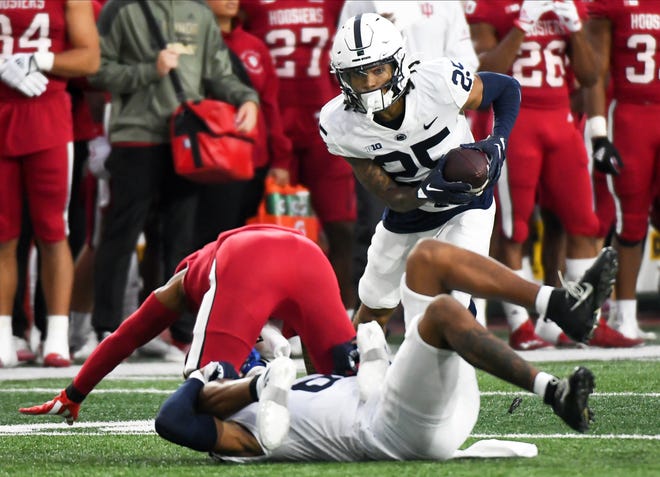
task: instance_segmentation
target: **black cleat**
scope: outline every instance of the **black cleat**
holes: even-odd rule
[[[591,337],[597,322],[598,314],[601,305],[611,293],[618,268],[617,252],[612,247],[605,247],[600,253],[593,264],[578,282],[562,281],[563,288],[554,290],[551,295],[545,319],[550,319],[559,325],[562,330],[572,339],[577,342],[587,342]]]
[[[583,433],[589,430],[589,425],[594,419],[594,414],[588,406],[588,401],[589,395],[594,391],[594,376],[589,369],[582,367],[576,367],[571,375],[554,383],[550,383],[545,393],[544,400],[545,403],[551,405],[554,411],[565,423],[578,432]]]

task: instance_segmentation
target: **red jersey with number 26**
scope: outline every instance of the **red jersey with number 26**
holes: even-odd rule
[[[337,94],[338,89],[329,70],[330,50],[344,1],[335,0],[242,0],[241,7],[247,15],[244,28],[262,39],[269,48],[275,65],[276,73],[280,80],[280,103],[292,106],[322,106]]]
[[[542,15],[530,33],[526,35],[509,73],[519,81],[522,88],[522,106],[536,108],[551,109],[569,107],[569,87],[566,76],[566,66],[568,62],[566,53],[568,37],[564,32],[558,17],[551,11]],[[495,28],[498,38],[503,39],[514,26],[514,21],[519,17],[522,0],[506,1],[481,0],[476,3],[474,11],[465,13],[469,24],[488,23]],[[581,1],[575,1],[578,11],[582,19],[587,15]]]
[[[654,1],[595,0],[587,5],[592,18],[606,18],[612,23],[611,64],[610,70],[613,77],[614,96],[618,101],[642,104],[648,102],[660,104],[660,2]]]
[[[16,53],[52,52],[57,53],[66,49],[67,31],[65,14],[66,0],[2,0],[0,4],[0,58],[4,59]],[[0,101],[29,99],[20,92],[0,82]],[[47,91],[38,98],[46,97],[49,93],[66,90],[66,79],[50,75]]]

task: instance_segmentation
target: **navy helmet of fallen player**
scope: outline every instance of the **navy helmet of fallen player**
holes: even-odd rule
[[[387,19],[374,13],[365,13],[351,18],[345,22],[336,35],[331,53],[331,66],[336,75],[345,98],[346,105],[358,112],[369,115],[387,108],[405,93],[408,87],[410,74],[404,63],[406,54],[403,38],[398,29]],[[392,64],[392,76],[390,81],[374,90],[368,91],[356,91],[351,80],[358,75],[366,75],[367,70],[383,64]]]

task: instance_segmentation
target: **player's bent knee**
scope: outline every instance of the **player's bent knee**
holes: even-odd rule
[[[448,252],[451,247],[447,243],[430,238],[426,238],[419,241],[413,248],[408,256],[407,261],[406,273],[411,276],[415,271],[420,269],[427,270],[429,266],[440,267],[443,261],[448,258]]]

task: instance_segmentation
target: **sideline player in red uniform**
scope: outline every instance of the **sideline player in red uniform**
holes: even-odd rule
[[[280,85],[279,99],[285,133],[292,140],[294,160],[291,170],[292,184],[301,183],[310,189],[312,204],[322,224],[329,246],[328,255],[338,279],[344,305],[349,310],[355,306],[356,297],[352,277],[352,258],[353,228],[357,213],[356,209],[355,184],[351,168],[345,161],[330,154],[319,135],[318,126],[319,113],[324,104],[336,95],[336,87],[329,70],[329,54],[344,2],[333,0],[318,1],[312,0],[288,0],[284,2],[265,2],[258,0],[242,0],[241,6],[246,14],[245,29],[265,41],[270,50]]]
[[[46,338],[43,349],[44,366],[69,366],[68,327],[73,265],[67,239],[67,217],[72,157],[72,124],[70,98],[65,90],[67,78],[89,75],[97,71],[100,62],[99,43],[91,1],[38,0],[27,2],[2,2],[0,10],[0,28],[3,34],[0,40],[0,152],[0,366],[12,366],[17,363],[11,335],[11,310],[17,283],[16,247],[21,227],[22,197],[27,197],[31,219],[41,259],[41,277],[48,313]]]
[[[343,374],[350,366],[346,353],[333,354],[346,349],[344,345],[355,337],[355,331],[343,308],[335,275],[327,259],[319,247],[296,230],[272,225],[250,225],[221,234],[217,239],[182,260],[172,278],[148,297],[138,310],[125,320],[114,333],[104,339],[85,362],[71,384],[54,401],[80,403],[101,380],[136,349],[164,331],[187,310],[197,314],[191,347],[186,360],[184,371],[185,376],[213,361],[224,361],[239,369],[254,346],[262,329],[270,318],[281,320],[284,328],[300,336],[302,342],[307,344],[311,361],[317,372]],[[74,406],[73,421],[77,416],[78,406]],[[52,411],[52,406],[43,413]]]
[[[637,322],[636,283],[642,260],[644,238],[648,230],[649,216],[654,197],[660,198],[660,132],[653,125],[660,116],[660,2],[625,2],[609,0],[595,0],[587,4],[591,18],[588,24],[588,31],[594,48],[601,58],[603,70],[597,84],[589,90],[587,98],[588,127],[592,135],[594,167],[608,174],[608,181],[613,192],[617,211],[616,232],[613,243],[619,254],[620,266],[615,287],[615,302],[610,311],[610,324],[629,338],[655,339],[655,334],[643,332]],[[612,102],[606,114],[606,79],[609,72],[613,86]]]
[[[582,4],[571,0],[553,1],[473,1],[467,16],[476,50],[481,62],[480,69],[511,74],[520,82],[522,98],[519,116],[509,141],[507,157],[497,189],[498,208],[501,222],[499,259],[522,276],[522,246],[529,234],[528,223],[536,203],[555,214],[567,232],[566,277],[570,281],[578,277],[592,264],[597,252],[598,219],[594,212],[588,159],[582,138],[575,126],[570,108],[566,66],[569,62],[576,79],[584,86],[593,86],[597,75],[596,61],[582,28],[582,19],[587,15]],[[512,304],[504,304],[511,329],[510,344],[517,349],[533,349],[551,344],[570,344],[558,327],[543,319],[538,320],[534,331],[526,309]]]

